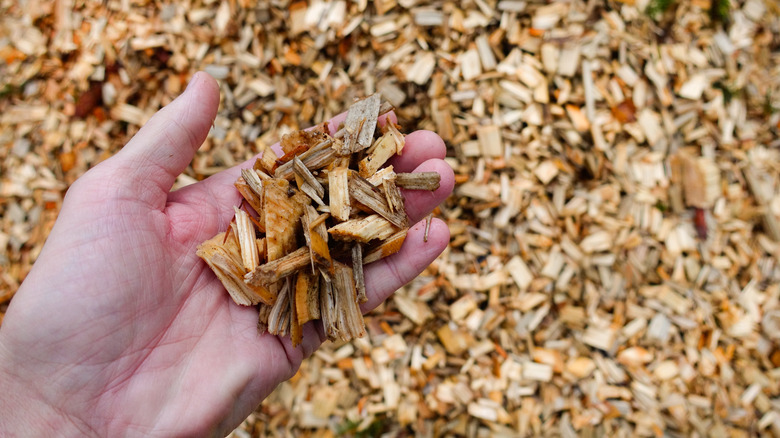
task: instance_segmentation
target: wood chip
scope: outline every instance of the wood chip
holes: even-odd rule
[[[284,278],[294,274],[304,269],[312,261],[307,247],[302,247],[289,254],[259,266],[253,271],[248,273],[245,277],[245,281],[251,285],[266,285],[274,283]]]
[[[369,264],[393,254],[399,251],[407,235],[407,230],[404,229],[388,237],[380,244],[370,250],[363,259],[364,264]]]
[[[252,271],[259,265],[259,257],[258,248],[256,244],[256,234],[255,229],[246,212],[235,207],[234,206],[235,216],[236,233],[238,237],[243,264],[246,271]]]
[[[328,173],[330,208],[330,214],[337,219],[341,221],[345,221],[349,219],[350,213],[349,178],[350,169],[344,168],[337,168]]]
[[[410,190],[425,190],[434,191],[438,189],[440,184],[440,175],[436,172],[419,172],[415,173],[396,173],[395,183],[398,187]]]
[[[530,270],[520,257],[515,256],[506,264],[506,268],[520,290],[526,290],[534,278]]]
[[[365,333],[365,326],[362,314],[359,307],[352,269],[336,261],[334,281],[334,300],[333,304],[334,308],[339,309],[337,322],[338,332],[342,340],[348,340],[362,337]]]
[[[293,166],[295,174],[299,176],[303,180],[303,184],[298,184],[304,192],[308,191],[303,187],[308,187],[312,192],[312,194],[307,193],[313,200],[318,201],[318,203],[322,205],[323,203],[321,198],[325,196],[325,191],[322,185],[314,176],[298,157],[294,157],[293,160]]]
[[[320,319],[319,284],[318,277],[310,274],[304,271],[302,271],[297,274],[295,286],[295,307],[297,323],[302,325],[309,321],[313,320]]]
[[[367,98],[357,102],[350,107],[344,126],[346,132],[343,145],[336,147],[336,151],[340,155],[357,152],[368,147],[372,144],[381,102],[379,94],[374,94]]]
[[[210,240],[205,242],[198,247],[197,255],[207,263],[220,280],[236,303],[242,305],[254,305],[262,302],[266,304],[273,304],[276,298],[269,290],[262,286],[248,285],[244,283],[243,279],[246,272],[241,259],[239,246],[235,239],[225,239],[225,233],[220,233]]]
[[[363,303],[367,302],[366,288],[363,270],[362,244],[358,243],[352,247],[352,268],[354,276],[354,280],[357,292],[357,299],[359,303]]]
[[[384,240],[388,238],[396,232],[397,228],[391,223],[378,214],[374,214],[363,218],[353,219],[342,222],[328,229],[328,232],[336,239],[362,242],[367,243],[375,239]]]
[[[300,226],[300,219],[303,209],[302,203],[297,199],[288,197],[289,184],[280,179],[263,181],[265,204],[263,210],[265,217],[267,252],[267,260],[273,261],[278,259],[294,250],[296,245],[295,236]]]
[[[498,126],[494,125],[489,125],[487,126],[482,126],[477,128],[477,134],[482,152],[483,156],[488,157],[497,157],[503,155],[503,144],[501,134]]]
[[[396,139],[391,132],[387,132],[383,136],[376,140],[368,151],[366,157],[361,160],[359,164],[359,172],[362,177],[368,178],[376,173],[387,161],[390,157],[394,156],[399,149],[396,143]]]

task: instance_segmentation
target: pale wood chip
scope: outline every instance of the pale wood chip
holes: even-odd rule
[[[246,212],[234,206],[236,231],[240,246],[242,259],[245,270],[250,271],[254,270],[259,263],[259,255],[256,240],[256,231]]]
[[[504,147],[501,132],[499,127],[495,125],[489,125],[485,126],[481,126],[477,128],[477,135],[482,153],[483,156],[488,157],[498,157],[503,155],[504,151]]]
[[[328,236],[324,221],[329,215],[318,215],[315,209],[311,205],[305,206],[305,211],[302,217],[302,221],[304,237],[309,248],[312,267],[312,271],[316,267],[332,270],[332,260],[327,242]]]
[[[374,142],[373,146],[367,150],[367,155],[359,163],[359,172],[362,177],[367,178],[375,174],[387,161],[390,158],[396,154],[398,149],[395,138],[389,131]]]
[[[276,167],[278,157],[275,153],[270,146],[266,146],[262,151],[262,156],[258,161],[261,168],[267,173],[272,173]]]
[[[333,145],[339,147],[335,151],[340,155],[344,155],[356,152],[369,147],[372,143],[381,104],[381,96],[377,93],[368,97],[353,104],[349,110],[344,125],[346,132],[343,145]]]
[[[351,171],[347,168],[337,168],[328,172],[328,181],[330,214],[335,218],[341,221],[345,221],[349,219],[350,213],[349,176]]]
[[[320,314],[325,333],[329,340],[338,340],[343,336],[337,322],[339,317],[336,306],[334,292],[334,285],[323,277],[321,277],[320,284]]]
[[[395,181],[396,177],[396,174],[393,169],[393,165],[388,166],[383,168],[371,175],[366,178],[369,183],[375,187],[376,187],[382,184],[382,182],[386,180]]]
[[[413,173],[396,173],[395,184],[399,187],[408,190],[427,190],[434,191],[438,189],[440,185],[441,175],[437,172],[417,172]]]

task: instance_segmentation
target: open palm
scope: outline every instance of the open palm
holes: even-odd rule
[[[226,229],[240,196],[232,186],[240,171],[237,167],[175,192],[168,192],[178,174],[185,168],[204,139],[215,115],[219,100],[217,84],[207,75],[200,73],[194,77],[186,92],[154,117],[118,154],[86,173],[69,190],[57,222],[31,273],[17,292],[0,330],[0,409],[0,430],[38,436],[55,431],[57,435],[224,435],[241,422],[277,384],[293,375],[304,358],[321,344],[321,331],[311,322],[305,328],[303,345],[294,350],[287,339],[257,333],[257,310],[234,305],[215,276],[195,254],[197,244]],[[434,220],[426,243],[420,222],[412,228],[401,252],[366,267],[369,301],[363,308],[368,311],[426,267],[445,247],[450,236],[444,223]],[[452,170],[443,162],[444,144],[430,131],[409,134],[404,154],[393,163],[399,171],[438,171],[442,177],[441,187],[433,193],[407,193],[407,210],[412,221],[419,221],[453,190]]]

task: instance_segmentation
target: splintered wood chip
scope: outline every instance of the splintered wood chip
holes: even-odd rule
[[[363,269],[362,244],[355,244],[352,248],[352,264],[355,283],[357,290],[357,298],[359,303],[363,303],[367,302],[365,283]]]
[[[242,170],[242,176],[234,184],[245,201],[258,213],[259,217],[260,231],[265,231],[263,215],[259,213],[263,211],[262,182],[259,179],[255,180],[252,178],[258,176],[250,169]],[[246,178],[244,175],[246,172]]]
[[[372,144],[376,127],[381,104],[379,94],[375,94],[357,102],[350,107],[344,125],[345,132],[343,145],[336,150],[339,155],[345,155],[363,150]]]
[[[267,260],[273,261],[293,251],[297,245],[296,234],[303,208],[301,196],[297,193],[292,197],[288,196],[290,189],[289,183],[283,179],[274,178],[264,181],[264,210],[268,253]]]
[[[375,94],[354,104],[349,110],[344,127],[332,138],[324,125],[309,131],[295,131],[282,137],[280,156],[267,146],[252,168],[244,169],[235,184],[245,203],[234,208],[234,218],[228,230],[201,244],[196,253],[211,267],[237,305],[258,305],[258,331],[275,335],[290,335],[294,347],[303,342],[303,324],[320,319],[329,339],[347,341],[363,336],[366,330],[359,304],[369,301],[363,266],[400,251],[410,225],[401,190],[436,190],[439,185],[439,174],[434,172],[397,174],[386,163],[403,149],[405,141],[397,126],[389,122],[379,133],[376,118],[391,109]]]
[[[301,270],[307,266],[311,261],[308,248],[302,247],[292,253],[278,259],[269,262],[246,274],[245,279],[248,284],[269,284],[274,283]]]
[[[388,204],[387,198],[380,193],[367,181],[358,175],[352,174],[349,179],[349,192],[353,199],[375,212],[399,228],[409,227],[409,222],[405,211],[393,211]]]
[[[311,145],[306,151],[302,152],[297,156],[310,171],[317,170],[325,167],[332,163],[337,157],[335,150],[331,147],[334,143],[334,139],[330,138],[326,139],[314,145]],[[292,179],[294,175],[294,163],[292,160],[280,165],[272,172],[276,178]],[[335,143],[341,143],[337,139]]]
[[[233,300],[239,305],[252,305],[260,303],[272,304],[275,298],[270,291],[261,285],[250,285],[243,282],[246,270],[243,265],[240,253],[240,249],[235,237],[228,236],[224,233],[220,233],[199,246],[196,254],[201,258],[206,261],[225,287]]]

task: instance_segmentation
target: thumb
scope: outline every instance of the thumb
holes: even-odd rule
[[[205,139],[216,115],[219,102],[219,89],[215,80],[208,74],[201,72],[194,74],[185,92],[154,115],[139,131],[110,161],[125,177],[121,179],[133,188],[133,195],[157,208],[163,208],[168,194],[177,176],[186,168]]]

